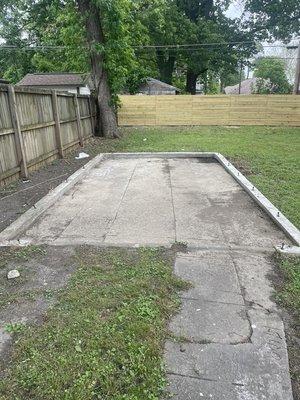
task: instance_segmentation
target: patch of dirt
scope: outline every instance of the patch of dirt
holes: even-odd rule
[[[22,214],[26,211],[51,190],[52,190],[85,164],[93,157],[100,152],[102,147],[104,147],[104,140],[101,138],[93,138],[87,143],[85,147],[72,151],[63,159],[56,160],[52,163],[43,167],[37,171],[30,173],[28,183],[21,180],[16,181],[4,187],[0,187],[0,232],[8,226]],[[78,160],[75,159],[75,156],[82,151],[86,152],[91,157]]]
[[[0,371],[3,370],[9,358],[14,338],[14,333],[7,332],[7,325],[24,324],[39,324],[43,323],[47,309],[55,303],[55,295],[59,289],[66,285],[71,275],[75,269],[75,259],[74,261],[75,248],[69,247],[47,247],[10,248],[0,248],[0,256],[1,260],[0,271],[0,315]],[[7,272],[12,269],[17,269],[20,273],[20,277],[12,280],[7,280]]]
[[[255,171],[251,169],[250,163],[247,163],[246,161],[239,158],[233,157],[227,157],[231,164],[232,163],[243,175],[248,176],[255,174]]]
[[[187,253],[187,244],[184,242],[174,242],[171,247],[171,251],[172,251],[174,255],[174,260],[177,253],[178,252],[183,253]]]

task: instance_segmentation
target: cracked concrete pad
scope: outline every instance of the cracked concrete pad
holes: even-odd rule
[[[207,251],[196,251],[198,252],[177,255],[174,270],[176,275],[187,281],[192,282],[192,287],[181,295],[185,298],[200,299],[228,303],[239,304],[244,305],[244,301],[233,261],[230,253],[225,252]]]
[[[262,254],[246,252],[232,252],[232,257],[235,263],[241,285],[244,289],[245,300],[253,304],[253,307],[258,309],[262,308],[270,310],[277,310],[276,304],[272,301],[272,297],[274,290],[272,284],[268,278],[274,274],[273,270],[274,266],[270,254]]]
[[[152,159],[145,162],[139,162],[131,178],[130,183],[116,215],[115,220],[107,234],[105,239],[105,243],[110,244],[126,243],[131,244],[145,244],[154,242],[158,244],[171,243],[176,241],[175,232],[174,214],[172,204],[172,196],[170,180],[166,170],[167,160],[160,160]]]
[[[169,160],[171,168],[170,173],[173,190],[173,199],[177,225],[177,240],[185,241],[192,245],[211,243],[218,244],[225,242],[229,244],[268,247],[278,240],[286,241],[285,235],[277,230],[274,225],[262,211],[258,209],[254,202],[225,171],[219,164],[200,163],[196,158],[187,160]]]
[[[226,246],[230,245],[269,248],[282,242],[288,242],[283,234],[255,204],[227,172],[217,163],[199,162],[199,159],[184,159],[140,158],[131,158],[106,159],[90,171],[81,182],[74,186],[40,217],[21,237],[33,243],[72,244],[88,243],[124,246],[149,245],[170,245],[176,241],[182,241],[195,246]]]
[[[179,343],[168,341],[165,347],[165,359],[171,391],[178,400],[205,398],[243,400],[292,400],[292,394],[284,329],[282,320],[270,298],[271,288],[266,276],[271,271],[271,261],[268,254],[239,251],[211,251],[208,250],[179,254],[175,262],[175,273],[193,283],[193,287],[187,292],[182,293],[183,305],[178,315],[171,321],[170,328],[179,338]],[[224,302],[224,293],[236,296],[240,291],[244,306]],[[187,295],[192,295],[199,300],[186,300]]]
[[[176,343],[170,341],[165,344],[165,357],[166,367],[169,374],[170,390],[175,394],[174,398],[182,400],[188,398],[192,400],[199,399],[199,390],[207,400],[211,394],[213,399],[243,399],[268,400],[272,399],[293,400],[288,365],[288,360],[283,325],[278,316],[262,312],[255,309],[251,315],[254,327],[250,342],[236,345],[220,344]],[[230,392],[232,397],[226,397]],[[214,385],[207,384],[212,381]]]
[[[286,392],[282,391],[281,383],[277,381],[272,382],[267,393],[265,389],[265,381],[259,376],[257,382],[253,381],[250,382],[246,385],[240,386],[230,382],[203,380],[184,376],[180,376],[169,374],[168,379],[169,385],[168,390],[173,400],[244,400],[292,400],[292,397],[286,397]]]
[[[288,361],[283,327],[282,325],[279,333],[277,329],[271,329],[263,325],[269,317],[273,319],[271,315],[265,315],[261,320],[261,324],[256,320],[258,326],[254,329],[255,333],[251,337],[248,343],[232,345],[228,344],[203,344],[183,342],[179,343],[168,341],[165,347],[165,359],[168,373],[193,377],[201,379],[222,380],[228,382],[233,382],[239,384],[245,384],[250,381],[256,381],[259,377],[266,376],[266,381],[270,381],[279,380],[285,390],[290,388],[288,368]]]
[[[240,305],[219,303],[199,300],[189,300],[183,299],[180,313],[173,318],[170,324],[170,329],[172,333],[178,336],[182,336],[191,341],[202,342],[227,343],[238,343],[247,341],[251,330],[244,307]]]

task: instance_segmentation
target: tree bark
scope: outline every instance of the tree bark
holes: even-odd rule
[[[164,51],[158,49],[156,53],[157,53],[157,63],[160,75],[160,79],[164,82],[168,84],[172,84],[172,77],[174,69],[176,59],[175,55],[169,55],[171,54],[166,55]]]
[[[194,95],[196,94],[196,85],[198,76],[199,75],[195,73],[190,69],[187,70],[186,79],[186,91],[191,94]]]
[[[95,44],[105,44],[105,39],[102,27],[102,18],[100,9],[94,4],[93,0],[77,0],[78,7],[80,12],[84,17],[86,26],[87,38],[91,51],[90,55],[91,59],[91,68],[92,80],[96,91],[95,96],[97,99],[100,120],[98,122],[96,135],[103,135],[104,137],[111,138],[120,137],[118,130],[116,115],[112,105],[111,97],[111,93],[108,81],[108,75],[103,63],[103,55],[95,49]]]

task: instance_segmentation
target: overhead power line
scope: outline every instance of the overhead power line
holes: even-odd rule
[[[43,46],[39,45],[33,46],[25,46],[7,45],[0,45],[0,49],[15,50],[29,50],[33,51],[40,50],[64,50],[71,47],[65,46],[49,46],[47,45]]]
[[[218,46],[231,45],[252,44],[256,44],[260,46],[261,47],[281,47],[285,48],[287,46],[283,45],[272,44],[268,45],[263,45],[259,43],[256,41],[234,41],[230,42],[214,42],[204,43],[184,44],[180,44],[158,45],[148,45],[132,46],[135,48],[147,48],[162,49],[166,48],[169,49],[173,48],[177,49],[180,48],[197,47]]]
[[[157,45],[145,45],[131,46],[135,49],[169,49],[167,50],[176,49],[174,50],[181,49],[194,49],[204,47],[218,46],[233,45],[256,44],[263,48],[274,47],[282,48],[286,48],[286,45],[272,44],[261,44],[256,41],[232,41],[230,42],[213,42],[205,43],[183,44],[179,44]],[[23,46],[11,45],[4,44],[0,45],[0,49],[15,50],[27,50],[31,51],[46,50],[63,50],[70,49],[70,46],[45,45]]]

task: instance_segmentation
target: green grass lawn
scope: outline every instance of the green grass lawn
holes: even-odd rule
[[[167,322],[180,304],[178,291],[190,287],[173,274],[174,251],[158,249],[123,250],[113,249],[100,250],[94,247],[79,247],[72,261],[77,268],[66,288],[56,293],[57,303],[48,311],[46,320],[42,325],[22,326],[22,324],[8,324],[6,330],[14,333],[16,340],[9,370],[0,382],[0,399],[11,400],[124,400],[159,399],[165,388],[165,375],[162,357],[162,349],[168,333]]]
[[[238,127],[234,128],[220,127],[181,127],[171,128],[167,127],[151,128],[123,128],[124,134],[122,140],[110,140],[100,141],[100,145],[94,145],[93,151],[97,153],[102,151],[113,152],[168,151],[212,151],[219,152],[231,159],[236,166],[240,168],[247,176],[296,226],[300,227],[300,128],[268,127]]]

